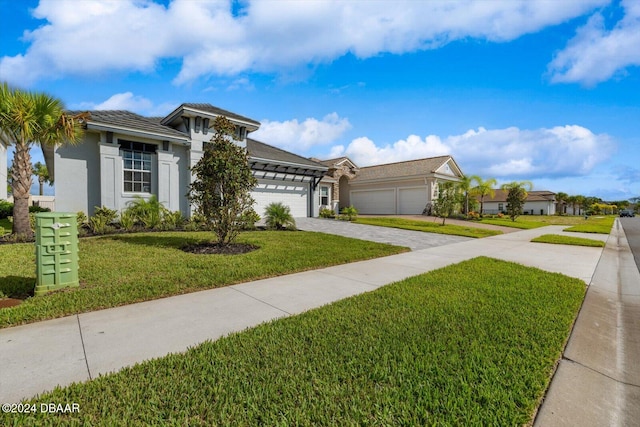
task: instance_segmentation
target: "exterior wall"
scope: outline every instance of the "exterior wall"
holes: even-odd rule
[[[87,133],[83,143],[76,146],[61,146],[56,149],[54,158],[55,166],[55,178],[56,210],[62,212],[74,212],[82,211],[91,215],[95,206],[101,206],[99,134],[94,133]]]
[[[555,215],[556,212],[555,207],[555,203],[552,201],[536,201],[532,202],[525,202],[523,209],[523,214],[532,215]],[[488,202],[484,201],[484,214],[496,214],[502,211],[499,208],[499,204],[502,204],[503,208],[502,210],[506,210],[507,202]]]
[[[7,171],[8,167],[7,160],[7,151],[5,147],[0,143],[0,200],[7,200]]]
[[[164,206],[173,211],[180,210],[185,216],[189,214],[189,207],[186,197],[191,176],[188,166],[189,154],[186,148],[177,144],[170,144],[167,151],[162,150],[162,141],[130,137],[114,134],[112,143],[107,143],[105,133],[88,133],[83,143],[75,147],[67,146],[57,148],[55,159],[56,201],[57,210],[73,212],[82,211],[92,216],[95,207],[103,206],[120,211],[126,208],[129,202],[139,196],[147,198],[154,194]],[[151,192],[125,192],[123,181],[123,163],[118,139],[154,144],[158,146],[156,154],[152,155],[151,174]]]

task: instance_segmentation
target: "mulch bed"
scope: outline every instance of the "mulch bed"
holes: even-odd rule
[[[202,243],[204,244],[189,245],[182,248],[183,251],[196,254],[223,254],[227,255],[244,254],[259,249],[259,246],[249,244],[237,243],[225,245],[220,245],[216,243]]]
[[[16,306],[22,303],[23,301],[19,299],[9,298],[3,298],[5,299],[0,299],[0,309],[5,308]]]

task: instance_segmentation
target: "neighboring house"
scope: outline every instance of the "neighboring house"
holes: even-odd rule
[[[7,164],[7,151],[5,147],[0,143],[0,200],[6,200],[8,195],[7,192],[7,187],[8,183],[7,178],[8,169]]]
[[[327,175],[321,180],[319,187],[321,206],[336,210],[352,205],[362,214],[422,214],[426,206],[437,198],[438,182],[450,181],[458,182],[464,174],[451,156],[434,157],[358,168],[348,157],[319,161],[329,168]]]
[[[548,191],[529,191],[527,197],[526,201],[523,207],[523,214],[534,215],[555,215],[556,211],[556,204],[555,193]],[[507,192],[499,189],[495,191],[495,196],[491,197],[488,195],[484,197],[484,208],[483,213],[488,214],[495,214],[506,211],[507,201]]]
[[[181,212],[188,217],[194,212],[187,198],[189,185],[193,178],[190,170],[203,155],[203,145],[213,137],[211,126],[217,116],[226,116],[236,127],[237,143],[248,150],[250,166],[259,183],[252,195],[256,201],[254,208],[261,217],[267,204],[274,202],[283,202],[291,208],[292,215],[298,217],[317,216],[319,201],[317,190],[318,183],[327,171],[325,165],[248,138],[248,134],[259,128],[259,122],[207,104],[184,103],[165,117],[144,117],[128,111],[93,111],[85,123],[86,132],[82,143],[75,146],[62,146],[45,150],[45,157],[50,173],[56,184],[56,210],[72,212],[82,211],[92,216],[95,207],[103,206],[120,211],[137,196],[147,198],[154,194],[167,209]]]

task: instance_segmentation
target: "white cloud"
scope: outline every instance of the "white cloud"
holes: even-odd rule
[[[437,1],[419,2],[410,0],[359,2],[317,0],[247,1],[240,15],[232,15],[231,0],[173,0],[167,7],[148,0],[42,0],[32,14],[46,23],[24,35],[29,47],[25,53],[0,58],[0,77],[15,84],[25,84],[45,78],[55,78],[67,75],[93,75],[104,72],[153,71],[162,59],[182,59],[182,67],[174,81],[181,84],[212,75],[235,75],[244,71],[279,72],[302,65],[328,62],[350,52],[362,59],[385,53],[400,54],[418,50],[436,48],[452,41],[471,37],[498,42],[507,41],[587,13],[608,0],[557,1],[538,0],[484,1]]]
[[[406,140],[400,140],[392,144],[378,146],[367,137],[361,137],[353,140],[345,149],[342,145],[331,150],[331,157],[347,155],[358,165],[363,166],[451,154],[461,166],[465,173],[504,179],[533,179],[537,177],[554,177],[583,176],[589,173],[599,164],[607,161],[615,149],[615,144],[607,134],[596,135],[586,128],[575,125],[529,130],[522,130],[515,127],[491,130],[484,129],[470,130],[463,134],[444,137],[430,135],[424,138],[411,134]]]
[[[141,96],[134,96],[132,92],[124,92],[126,93],[115,94],[105,101],[94,106],[94,110],[114,110],[145,111],[151,109],[153,105],[151,101]]]
[[[313,118],[308,118],[301,122],[295,119],[282,122],[265,120],[261,122],[260,129],[252,134],[253,139],[254,138],[279,147],[297,152],[302,152],[314,146],[325,145],[334,142],[346,131],[351,128],[348,118],[340,118],[336,112],[327,115],[321,120]]]
[[[640,65],[640,3],[636,0],[627,0],[622,2],[624,17],[610,30],[606,29],[604,17],[599,13],[594,14],[589,20],[586,25],[578,29],[575,37],[570,41],[565,49],[556,54],[552,62],[548,65],[548,69],[551,74],[551,81],[558,83],[576,82],[591,86],[606,80],[619,73],[623,73],[627,67]]]
[[[70,106],[71,109],[84,110],[125,110],[134,112],[146,116],[164,116],[177,107],[180,103],[172,103],[168,102],[157,105],[145,97],[135,95],[131,92],[126,92],[113,95],[106,100],[98,103],[92,102],[84,102]]]

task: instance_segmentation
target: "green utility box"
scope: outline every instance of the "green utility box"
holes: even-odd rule
[[[41,295],[51,291],[67,287],[79,287],[78,272],[78,237],[76,213],[45,212],[36,214],[36,271],[37,281],[35,289],[35,295]]]

